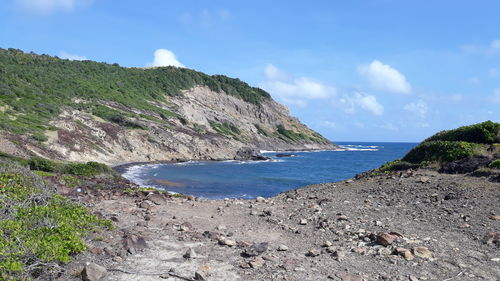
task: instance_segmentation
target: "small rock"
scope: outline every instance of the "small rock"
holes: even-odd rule
[[[218,241],[219,244],[222,245],[228,246],[231,247],[236,245],[236,242],[232,240],[224,238],[220,238]]]
[[[183,256],[185,259],[189,259],[196,258],[197,256],[197,255],[193,249],[191,248],[189,248],[185,253]]]
[[[492,232],[487,234],[486,234],[483,240],[485,244],[491,245],[496,244],[496,245],[500,245],[500,232]]]
[[[84,268],[82,272],[82,280],[85,281],[98,281],[102,279],[106,274],[107,272],[106,268],[94,263],[88,263]]]
[[[432,257],[432,253],[428,248],[424,247],[413,247],[412,250],[413,255],[414,255],[421,258],[427,259],[431,259]]]
[[[344,182],[348,183],[352,183],[354,181],[351,179],[349,179]]]
[[[103,248],[95,247],[89,250],[89,252],[91,252],[93,254],[98,255],[103,254],[104,251]]]
[[[343,260],[346,255],[346,253],[344,251],[336,250],[332,255],[335,259],[339,261]]]
[[[394,235],[384,232],[380,233],[376,236],[376,242],[379,244],[384,246],[385,247],[392,244],[397,237],[398,236]]]
[[[249,262],[248,264],[253,268],[258,268],[263,266],[265,262],[265,260],[261,257],[256,257],[256,258]]]
[[[188,222],[185,222],[180,225],[179,230],[184,232],[188,232],[192,230],[193,230],[193,226]]]
[[[409,275],[409,280],[412,281],[418,281],[420,280],[416,277],[412,275]]]
[[[205,277],[204,273],[197,271],[196,273],[195,271],[194,280],[201,281],[205,281],[209,280]]]
[[[307,219],[301,219],[299,223],[301,225],[307,225]]]
[[[145,198],[148,200],[152,202],[157,205],[160,205],[165,203],[166,201],[165,197],[163,195],[156,193],[151,193]]]
[[[264,203],[266,201],[264,197],[259,196],[257,197],[256,198],[256,202],[260,203]]]
[[[329,246],[331,247],[327,247],[326,250],[327,253],[331,253],[332,254],[336,252],[337,251],[337,247],[333,246]]]
[[[421,176],[419,180],[421,183],[425,183],[429,182],[430,178],[429,180],[429,177],[425,176]]]
[[[279,245],[277,249],[279,251],[287,251],[288,249],[289,248],[285,245]]]
[[[380,221],[375,221],[375,226],[383,226],[383,223]]]
[[[270,243],[265,242],[261,243],[255,244],[249,247],[244,251],[244,255],[251,257],[260,255],[261,254],[266,251],[267,251],[269,244]]]
[[[113,261],[119,263],[121,263],[123,260],[124,259],[119,256],[116,256],[112,258]]]
[[[306,256],[313,257],[319,256],[321,253],[321,251],[317,249],[310,249],[306,254]]]
[[[325,241],[323,245],[323,247],[329,247],[333,245],[333,243],[329,241]]]
[[[217,230],[222,231],[227,229],[225,225],[218,225],[216,228]]]
[[[142,201],[139,205],[139,207],[145,209],[149,209],[151,206],[148,202],[144,201]]]
[[[272,214],[272,210],[270,209],[267,209],[263,210],[264,217],[265,216],[271,216]]]
[[[349,218],[345,215],[340,215],[338,218],[338,220],[343,221],[347,221],[348,219]]]
[[[195,199],[195,197],[191,195],[189,195],[186,197],[188,201],[194,201]]]
[[[147,248],[148,246],[144,238],[133,234],[129,235],[126,235],[122,241],[124,247],[129,253],[134,254],[135,254],[136,250],[141,250]]]
[[[494,215],[490,216],[490,219],[495,220],[500,220],[500,215]]]

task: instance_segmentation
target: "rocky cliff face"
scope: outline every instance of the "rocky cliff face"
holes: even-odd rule
[[[247,158],[247,154],[241,153],[250,150],[287,150],[334,149],[336,146],[289,115],[288,109],[270,98],[259,104],[249,103],[230,95],[215,92],[206,87],[199,86],[186,91],[182,95],[158,101],[155,105],[178,114],[181,118],[171,119],[167,124],[155,121],[149,113],[108,102],[101,103],[108,108],[132,113],[143,118],[130,118],[130,122],[137,124],[137,128],[128,128],[95,116],[88,112],[71,109],[65,110],[49,123],[54,129],[45,133],[48,140],[39,145],[31,140],[18,135],[2,134],[3,151],[18,154],[33,154],[51,158],[73,161],[96,161],[114,165],[129,162],[156,161],[192,159],[214,160]],[[86,100],[75,100],[76,103],[86,103]]]
[[[74,161],[96,161],[112,164],[131,162],[189,159],[204,159],[208,160],[249,158],[256,150],[281,150],[334,149],[336,146],[289,115],[287,108],[277,103],[265,91],[250,86],[240,80],[220,75],[210,76],[190,69],[170,67],[148,68],[128,68],[89,61],[72,61],[10,49],[0,49],[0,133],[0,151],[22,156],[37,155],[54,159]]]

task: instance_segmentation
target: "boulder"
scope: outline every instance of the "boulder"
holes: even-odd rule
[[[84,268],[81,275],[83,281],[98,281],[102,279],[106,274],[107,272],[106,268],[94,263],[88,263]]]

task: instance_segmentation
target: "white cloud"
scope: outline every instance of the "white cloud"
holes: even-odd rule
[[[495,89],[493,94],[490,99],[491,102],[498,104],[500,104],[500,88],[496,88],[498,89]]]
[[[496,39],[492,41],[490,45],[490,48],[494,50],[500,50],[500,39]]]
[[[263,71],[267,80],[260,84],[260,87],[269,92],[278,99],[286,103],[297,105],[303,107],[307,105],[306,100],[323,99],[329,98],[336,95],[336,87],[328,86],[319,81],[305,77],[301,77],[295,78],[271,64],[268,64]]]
[[[390,123],[386,123],[382,125],[376,125],[376,127],[377,127],[388,130],[393,131],[397,131],[400,129],[392,123],[388,122]]]
[[[495,39],[491,41],[489,45],[473,44],[469,44],[463,45],[461,48],[464,53],[474,54],[491,55],[500,54],[500,39]]]
[[[74,10],[79,6],[91,3],[93,0],[15,0],[19,8],[24,11],[31,13],[43,15],[48,15],[59,11],[66,12],[70,12]]]
[[[80,61],[87,60],[89,59],[87,57],[74,54],[70,54],[63,51],[61,51],[58,56],[63,59],[74,60]]]
[[[372,87],[378,90],[387,91],[392,93],[407,94],[411,94],[411,85],[407,81],[404,75],[394,68],[377,60],[375,60],[368,65],[364,65],[359,68],[359,73],[364,76],[368,79]]]
[[[371,112],[373,115],[378,116],[382,115],[384,111],[383,105],[378,102],[375,96],[366,94],[364,93],[356,92],[350,96],[345,96],[339,99],[340,104],[344,107],[344,111],[349,114],[355,113],[356,106],[364,110]]]
[[[147,63],[146,67],[153,67],[168,66],[185,67],[183,64],[178,61],[175,55],[172,51],[165,49],[157,49],[154,54],[154,61],[150,63]]]
[[[420,100],[414,103],[410,103],[404,106],[404,110],[408,111],[414,114],[420,118],[425,119],[428,111],[428,107],[426,103],[424,101]]]

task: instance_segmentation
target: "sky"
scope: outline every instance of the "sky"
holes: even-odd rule
[[[190,68],[210,74],[222,74],[237,78],[269,92],[275,99],[288,107],[292,115],[333,141],[369,141],[418,142],[439,131],[489,120],[500,122],[500,1],[432,0],[356,0],[348,1],[318,0],[312,1],[254,0],[250,1],[194,0],[177,1],[149,0],[143,1],[119,0],[1,0],[0,5],[0,48],[13,48],[75,60],[92,60],[119,64],[126,67],[174,66]]]

